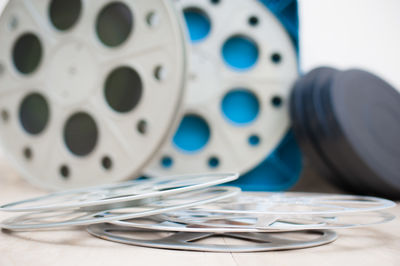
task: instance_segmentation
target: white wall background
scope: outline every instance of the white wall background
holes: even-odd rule
[[[400,90],[400,0],[299,0],[300,12],[301,64],[303,70],[307,71],[319,65],[327,64],[341,68],[359,67],[367,69],[378,74]]]

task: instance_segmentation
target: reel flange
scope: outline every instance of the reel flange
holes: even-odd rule
[[[261,163],[279,143],[289,128],[288,102],[290,89],[297,76],[296,53],[289,36],[277,19],[258,1],[208,1],[183,0],[174,2],[184,15],[191,40],[188,56],[189,63],[188,82],[183,111],[183,118],[177,131],[170,136],[170,140],[158,154],[146,173],[155,177],[170,174],[186,174],[192,172],[224,171],[228,169],[245,173]]]
[[[0,38],[2,45],[0,53],[0,80],[3,85],[0,91],[0,139],[6,151],[27,179],[43,187],[52,188],[80,187],[111,182],[137,176],[173,128],[182,99],[185,79],[185,44],[178,15],[168,1],[154,0],[93,1],[83,0],[63,1],[59,0],[37,1],[12,0],[7,5],[0,19]]]

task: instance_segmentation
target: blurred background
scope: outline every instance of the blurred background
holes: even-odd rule
[[[392,0],[381,1],[375,0],[338,0],[334,1],[324,0],[299,0],[300,38],[300,64],[303,71],[308,71],[319,65],[331,65],[338,68],[363,68],[379,75],[400,90],[400,54],[399,50],[400,44],[400,18],[398,14],[400,10],[400,1]]]

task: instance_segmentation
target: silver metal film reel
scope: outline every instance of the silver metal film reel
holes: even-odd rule
[[[159,176],[169,174],[211,171],[236,171],[244,173],[256,166],[275,148],[289,127],[288,100],[291,86],[297,76],[296,52],[289,36],[284,28],[269,10],[258,1],[228,0],[219,1],[201,0],[178,0],[174,2],[180,11],[184,14],[192,41],[188,53],[189,65],[187,91],[184,103],[184,117],[176,134],[170,136],[170,140],[156,156],[150,167],[146,172],[150,175]],[[200,23],[200,29],[191,32],[191,24]]]
[[[43,187],[54,189],[86,186],[113,182],[139,175],[142,169],[167,137],[168,132],[172,130],[182,101],[185,78],[185,45],[180,18],[169,1],[155,0],[73,0],[69,1],[57,0],[36,1],[20,0],[10,0],[0,19],[0,39],[2,46],[0,53],[0,81],[2,85],[0,92],[0,139],[4,148],[28,180]]]
[[[76,210],[44,211],[34,212],[28,213],[7,219],[1,222],[1,227],[10,230],[24,230],[22,231],[65,227],[78,226],[127,219],[154,215],[179,209],[193,207],[197,205],[206,204],[215,201],[233,197],[239,193],[240,189],[233,187],[211,187],[201,190],[188,192],[172,196],[148,198],[147,201],[132,201],[128,202],[124,205],[115,204],[114,206],[106,205],[103,209],[91,208],[84,208]]]
[[[310,193],[292,192],[280,193],[270,193],[260,196],[247,193],[242,193],[233,200],[215,202],[215,203],[204,206],[198,206],[190,211],[202,213],[206,212],[218,214],[236,214],[270,216],[294,216],[298,217],[314,215],[321,216],[352,214],[380,211],[394,207],[396,203],[390,200],[369,196],[344,195],[338,194]]]
[[[95,225],[90,225],[87,230],[91,234],[99,238],[120,243],[139,246],[156,248],[182,250],[217,252],[250,252],[280,250],[286,250],[313,247],[330,243],[336,240],[337,236],[335,232],[328,230],[322,230],[304,231],[285,233],[190,233],[186,232],[172,233],[167,233],[162,231],[144,230],[107,224],[97,224]],[[227,241],[209,241],[206,243],[197,243],[197,241],[206,240],[213,237],[221,237],[237,239],[246,241],[243,243],[227,243]],[[144,239],[143,234],[152,239],[150,240]]]
[[[180,232],[193,232],[197,233],[204,232],[212,233],[241,232],[279,232],[322,229],[340,229],[370,226],[385,223],[393,220],[395,216],[386,212],[372,212],[342,215],[320,216],[311,216],[313,215],[299,217],[289,215],[285,216],[273,216],[249,215],[217,213],[203,212],[203,213],[181,210],[170,213],[165,213],[155,216],[111,222],[112,224],[125,227],[129,227],[152,230]]]
[[[175,176],[158,178],[150,178],[143,180],[134,180],[123,183],[99,186],[81,189],[70,190],[52,193],[46,195],[10,203],[0,206],[0,211],[19,212],[53,211],[57,211],[65,209],[79,209],[87,207],[91,207],[97,209],[108,209],[120,203],[128,203],[139,200],[145,200],[156,197],[168,196],[190,191],[197,190],[232,181],[238,178],[238,174],[200,174],[196,175]]]
[[[366,226],[384,223],[394,219],[394,215],[382,211],[397,205],[392,201],[376,197],[345,195],[289,192],[285,193],[271,193],[260,195],[244,192],[233,198],[214,202],[205,206],[197,206],[188,210],[181,210],[143,219],[135,219],[124,221],[114,221],[113,224],[126,227],[134,227],[144,229],[189,232],[270,232],[324,229],[348,228]]]

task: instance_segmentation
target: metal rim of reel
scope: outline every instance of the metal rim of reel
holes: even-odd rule
[[[111,206],[107,206],[103,209],[82,208],[81,210],[41,211],[28,213],[7,219],[1,222],[2,228],[14,231],[32,231],[44,229],[69,227],[87,225],[98,223],[149,216],[180,209],[192,207],[198,205],[210,203],[214,201],[221,200],[236,196],[241,190],[235,187],[210,187],[201,190],[188,192],[163,198],[156,197],[148,202],[142,201],[134,201],[128,202],[124,205]]]
[[[0,206],[0,211],[17,212],[47,211],[69,209],[77,209],[85,207],[101,206],[103,208],[108,205],[129,202],[137,200],[145,200],[151,198],[169,196],[205,188],[229,182],[238,178],[238,174],[234,173],[221,173],[217,174],[212,173],[210,174],[203,174],[179,176],[174,176],[159,178],[150,178],[142,180],[134,180],[122,183],[98,186],[88,188],[69,190],[52,193],[46,195],[10,203]]]
[[[285,233],[196,233],[180,232],[151,240],[147,240],[131,237],[135,233],[161,233],[164,231],[143,230],[127,227],[118,226],[110,224],[98,224],[88,226],[87,231],[92,235],[105,240],[131,245],[156,248],[181,250],[196,251],[219,252],[253,252],[307,248],[327,244],[336,240],[337,235],[334,231],[326,230],[317,230],[290,232],[295,237],[290,238],[290,236],[285,237]],[[208,238],[215,236],[219,236],[239,239],[248,241],[252,243],[246,245],[212,244],[206,244],[196,243],[197,240]],[[298,240],[299,235],[317,235],[318,237],[311,240]],[[113,232],[129,233],[125,236]]]

